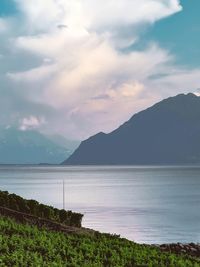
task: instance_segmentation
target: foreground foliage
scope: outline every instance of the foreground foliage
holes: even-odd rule
[[[0,218],[0,267],[11,267],[15,266],[24,267],[28,266],[31,267],[59,267],[63,266],[70,267],[112,267],[162,267],[166,266],[171,267],[200,267],[200,261],[186,256],[178,256],[168,253],[161,253],[159,249],[144,245],[139,245],[124,239],[118,238],[120,237],[97,233],[93,235],[89,235],[65,234],[57,232],[50,232],[44,229],[40,229],[29,225],[18,224],[13,220],[1,217]]]
[[[52,220],[61,223],[63,223],[70,226],[81,227],[81,224],[83,215],[78,213],[75,213],[71,211],[60,210],[56,208],[42,204],[34,200],[27,200],[15,194],[10,194],[6,191],[0,191],[0,206],[12,209],[13,210],[43,218]]]

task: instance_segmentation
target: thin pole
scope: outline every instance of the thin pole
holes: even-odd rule
[[[63,210],[65,210],[65,181],[63,179]]]

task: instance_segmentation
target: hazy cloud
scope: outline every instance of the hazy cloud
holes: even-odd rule
[[[0,69],[0,73],[6,81],[4,85],[7,91],[1,93],[7,100],[15,103],[15,109],[11,104],[7,117],[7,124],[12,124],[12,117],[15,112],[15,121],[20,122],[21,130],[36,127],[43,131],[61,133],[73,138],[85,138],[99,131],[109,131],[126,120],[135,112],[143,108],[164,96],[174,94],[180,90],[184,91],[197,84],[199,70],[191,71],[181,70],[174,65],[174,57],[167,51],[155,43],[149,43],[145,49],[138,51],[128,47],[140,39],[140,27],[147,27],[160,20],[183,10],[178,0],[106,0],[99,1],[87,0],[15,0],[19,14],[11,19],[9,28],[3,28],[6,33],[6,37],[0,46],[0,54],[8,56],[6,62]],[[165,78],[158,75],[162,73],[166,73]],[[2,27],[0,18],[0,32]],[[156,75],[160,78],[152,79]],[[186,88],[186,84],[191,86]],[[40,118],[45,118],[45,122]]]
[[[34,116],[31,116],[27,118],[23,118],[20,124],[20,125],[19,129],[23,131],[34,129],[37,129],[38,128],[45,123],[45,119],[43,118],[38,118]]]

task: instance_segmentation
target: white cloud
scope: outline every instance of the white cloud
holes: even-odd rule
[[[166,68],[165,73],[159,77],[155,79],[150,80],[146,80],[149,88],[153,93],[158,92],[160,93],[160,97],[163,98],[174,95],[177,93],[183,93],[194,92],[194,94],[199,87],[200,83],[200,69],[192,69],[192,70],[185,68],[171,67],[170,69]]]
[[[48,120],[49,124],[41,123],[39,117],[31,116],[22,120],[21,130],[31,127],[46,128],[51,131],[60,131],[73,137],[84,138],[98,131],[109,131],[127,119],[135,112],[154,102],[162,96],[164,89],[168,95],[171,89],[166,89],[169,83],[173,90],[181,84],[181,80],[184,76],[187,84],[196,84],[197,77],[193,72],[191,79],[186,73],[176,80],[169,71],[173,64],[173,58],[167,51],[152,43],[146,48],[140,51],[123,52],[127,46],[133,43],[140,38],[139,26],[151,24],[159,20],[182,10],[179,0],[103,0],[99,1],[87,0],[15,0],[23,15],[23,24],[21,21],[14,26],[15,29],[22,27],[24,29],[14,37],[12,50],[20,55],[24,54],[41,59],[39,65],[20,71],[8,71],[7,76],[13,83],[12,85],[16,91],[22,94],[24,99],[40,105],[49,106],[56,111],[55,116],[49,115]],[[149,77],[167,71],[170,76],[154,81]],[[19,62],[24,59],[19,58]]]
[[[46,30],[52,29],[51,27],[58,25],[67,25],[71,28],[82,28],[90,30],[91,29],[98,29],[100,28],[104,30],[108,27],[120,27],[140,23],[148,22],[152,23],[162,18],[173,14],[181,10],[182,8],[178,0],[114,0],[103,0],[99,1],[87,0],[42,0],[44,1],[36,0],[16,0],[27,19],[27,22],[31,28],[35,27],[35,29]]]
[[[92,1],[94,0],[88,0],[83,3],[83,9],[87,17],[91,18],[92,24],[92,28],[97,28],[104,29],[108,27],[119,27],[141,23],[153,23],[158,20],[162,18],[170,15],[181,10],[181,7],[178,1],[173,1],[175,0],[170,1],[154,0],[119,0],[115,1],[111,0],[110,1],[104,0],[97,2]]]
[[[21,120],[19,129],[22,131],[30,130],[39,128],[42,125],[46,122],[44,118],[38,118],[34,116],[29,116],[31,117],[24,118]]]
[[[43,65],[37,68],[33,68],[33,69],[22,72],[13,72],[7,73],[7,77],[8,77],[14,81],[18,82],[25,82],[23,83],[30,82],[37,82],[46,78],[47,78],[53,74],[57,69],[56,65],[52,65]]]

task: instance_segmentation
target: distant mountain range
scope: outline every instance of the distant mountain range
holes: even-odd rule
[[[79,143],[75,144],[73,150],[73,144],[70,145],[70,141],[67,141],[64,137],[52,136],[46,136],[36,131],[29,130],[25,131],[22,131],[15,128],[10,128],[6,129],[0,129],[0,164],[42,164],[40,163],[49,164],[58,164],[70,156]],[[66,146],[68,142],[70,147],[69,150]]]
[[[62,147],[67,149],[70,153],[71,154],[75,151],[76,147],[77,149],[81,142],[82,141],[72,140],[66,139],[64,136],[56,134],[52,135],[47,135],[48,140],[49,139],[58,145]]]
[[[200,164],[200,97],[190,93],[186,95],[182,94],[166,99],[143,111],[136,114],[128,121],[114,131],[108,134],[100,133],[82,142],[80,146],[63,164],[82,165],[127,165],[131,164],[135,165],[172,164]]]

